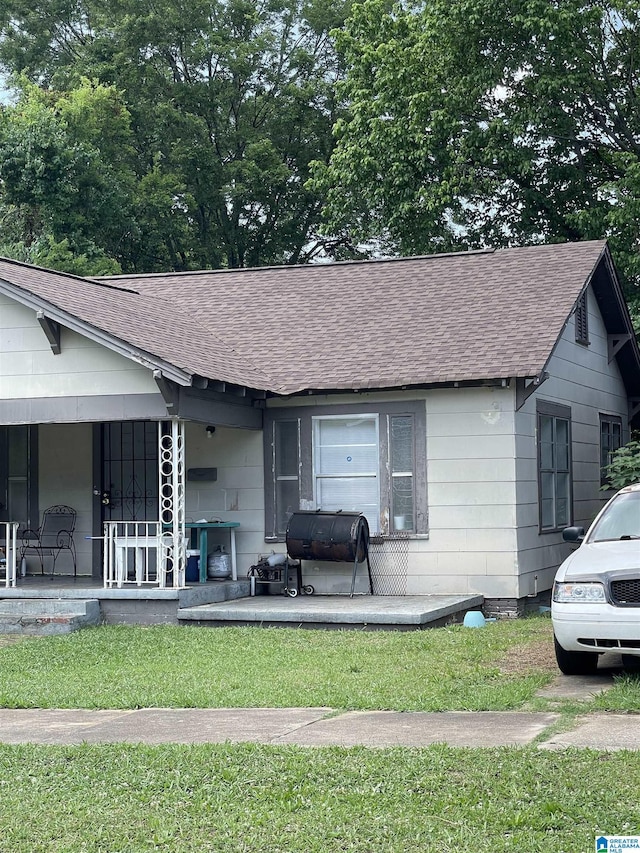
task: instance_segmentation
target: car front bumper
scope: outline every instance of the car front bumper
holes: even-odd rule
[[[552,619],[554,632],[560,646],[567,651],[595,651],[602,652],[613,650],[621,653],[640,656],[640,607],[614,607],[607,603],[560,603],[552,602]]]

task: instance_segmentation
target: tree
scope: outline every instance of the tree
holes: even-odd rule
[[[349,114],[336,122],[337,143],[329,164],[316,163],[313,187],[326,194],[327,230],[349,230],[355,240],[377,239],[393,251],[416,253],[462,248],[609,237],[629,294],[640,277],[640,8],[635,0],[433,0],[392,4],[386,0],[366,0],[355,7],[336,43],[349,69],[340,94],[349,104]]]
[[[0,218],[4,254],[74,272],[119,272],[118,246],[131,225],[130,197],[137,177],[128,162],[131,136],[129,116],[114,89],[85,81],[73,92],[63,94],[47,92],[24,81],[21,97],[15,105],[4,107],[0,114]]]
[[[607,488],[621,489],[625,486],[640,482],[640,435],[634,434],[629,442],[612,453],[612,460],[606,468]]]
[[[65,92],[74,91],[82,77],[116,89],[131,116],[136,182],[128,203],[132,225],[114,255],[125,270],[180,269],[304,262],[331,243],[317,233],[323,198],[307,184],[312,160],[327,162],[333,144],[331,128],[340,112],[334,96],[334,84],[340,69],[328,31],[342,22],[352,0],[251,0],[48,0],[6,0],[0,11],[0,63],[13,74],[21,73],[44,88]]]

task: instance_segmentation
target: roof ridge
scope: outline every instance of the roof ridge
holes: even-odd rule
[[[0,256],[0,263],[4,263],[31,271],[36,270],[43,273],[56,275],[87,284],[93,284],[103,287],[124,292],[137,292],[133,288],[121,286],[109,283],[108,277],[103,277],[83,276],[22,261],[4,256]]]
[[[484,254],[494,254],[497,250],[493,248],[480,249],[435,253],[424,255],[397,256],[393,257],[355,259],[312,264],[290,264],[270,265],[254,267],[245,267],[158,272],[121,274],[115,276],[93,277],[96,282],[109,281],[121,279],[133,279],[198,276],[216,274],[271,271],[284,270],[290,271],[307,269],[333,268],[339,266],[353,266],[369,264],[396,263],[446,258],[451,257],[463,257]]]
[[[545,249],[562,246],[584,246],[588,244],[606,243],[605,239],[567,241],[563,243],[535,243],[521,246],[491,247],[434,253],[373,258],[365,258],[305,264],[279,264],[249,267],[219,268],[194,270],[135,273],[123,273],[112,276],[93,276],[87,278],[99,284],[122,280],[173,278],[177,276],[183,278],[209,275],[251,273],[285,270],[289,272],[303,270],[379,264],[386,263],[397,264],[410,262],[453,258],[457,259],[532,249]]]

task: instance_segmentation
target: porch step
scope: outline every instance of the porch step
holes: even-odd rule
[[[0,634],[18,634],[36,636],[67,634],[87,626],[98,625],[102,622],[99,600],[95,599],[73,599],[75,600],[0,598]]]

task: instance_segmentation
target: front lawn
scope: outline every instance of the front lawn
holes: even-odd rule
[[[429,851],[447,853],[584,853],[593,850],[596,834],[636,834],[640,826],[640,755],[634,753],[603,754],[576,750],[559,754],[526,749],[453,749],[441,746],[418,749],[275,748],[255,745],[143,746],[83,746],[69,747],[0,747],[0,848],[3,853],[104,853],[160,851],[167,853],[390,853]]]
[[[252,745],[85,745],[77,746],[0,746],[0,853],[330,853],[405,853],[410,850],[449,853],[588,853],[599,835],[634,835],[640,831],[640,753],[622,751],[609,754],[587,750],[545,751],[536,748],[458,749],[437,745],[424,749],[362,749],[279,747]],[[0,705],[8,707],[126,708],[140,706],[206,707],[309,706],[367,709],[476,710],[545,706],[535,690],[557,676],[548,617],[490,623],[483,629],[447,628],[409,633],[242,628],[104,627],[66,636],[0,643]],[[640,680],[622,676],[611,690],[582,707],[640,710]]]
[[[553,658],[550,619],[540,617],[489,623],[483,628],[469,629],[462,626],[407,632],[326,631],[298,629],[150,627],[106,626],[64,636],[25,640],[0,647],[0,707],[26,708],[245,707],[326,706],[337,709],[452,710],[502,710],[519,708],[558,673]]]

